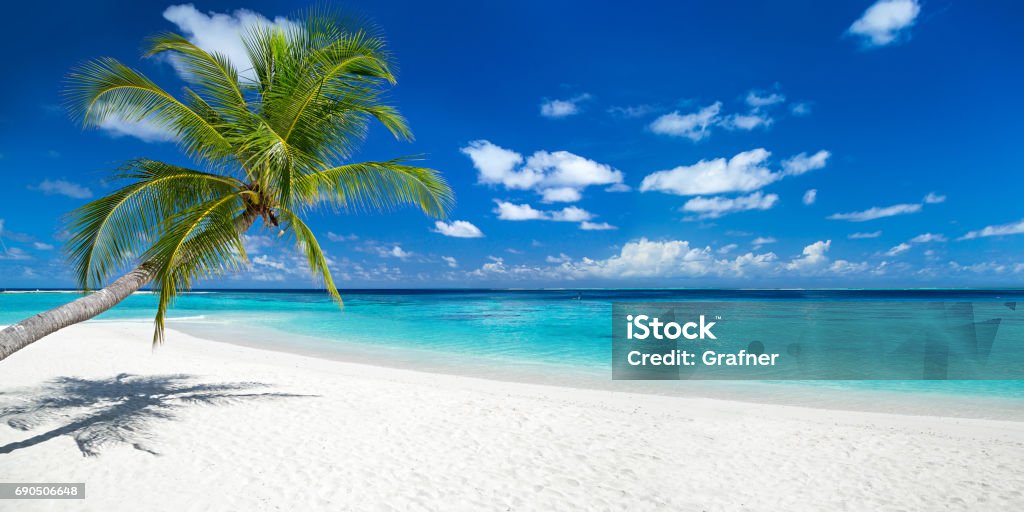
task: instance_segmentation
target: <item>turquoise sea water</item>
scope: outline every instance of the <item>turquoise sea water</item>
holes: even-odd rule
[[[920,304],[922,313],[934,302],[972,302],[1013,311],[1018,300],[1024,313],[1024,290],[837,290],[833,291],[653,290],[367,290],[342,292],[346,304],[342,311],[320,291],[202,291],[181,296],[170,314],[169,327],[209,338],[364,362],[505,379],[523,379],[575,385],[595,384],[620,389],[660,392],[698,389],[711,394],[727,394],[728,388],[764,394],[797,389],[812,397],[808,390],[845,390],[844,394],[865,393],[869,402],[882,394],[952,397],[969,401],[1000,399],[1002,406],[1019,407],[1024,403],[1024,380],[928,382],[900,381],[787,382],[753,389],[750,384],[733,388],[727,383],[712,387],[705,383],[656,382],[632,385],[611,383],[611,303],[628,301],[647,302],[755,302],[800,312],[823,305],[840,306],[856,317],[858,308],[877,310],[879,303],[896,301],[905,304],[899,315],[915,314],[914,304]],[[0,324],[8,324],[76,298],[74,293],[0,293]],[[143,293],[134,295],[96,321],[120,319],[151,321],[156,300],[152,294]],[[1003,322],[1000,349],[1024,358],[1024,322],[1015,322],[1023,315],[1008,315],[1014,322]]]

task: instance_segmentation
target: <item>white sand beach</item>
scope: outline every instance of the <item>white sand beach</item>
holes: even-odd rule
[[[86,499],[0,501],[0,510],[164,510],[185,511],[236,510],[1024,510],[1024,422],[852,412],[512,383],[347,363],[209,341],[170,331],[165,345],[153,353],[148,323],[91,322],[58,332],[0,363],[0,407],[5,407],[0,432],[0,482],[86,482]]]

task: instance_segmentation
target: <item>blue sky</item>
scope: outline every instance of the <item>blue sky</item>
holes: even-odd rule
[[[410,210],[386,214],[324,215],[313,218],[341,287],[711,286],[738,287],[1011,286],[1024,285],[1024,220],[1021,136],[1024,131],[1024,67],[1018,65],[1024,42],[1017,25],[1024,9],[1014,2],[867,1],[831,2],[631,2],[628,6],[562,2],[345,3],[344,9],[371,17],[382,27],[399,62],[399,83],[392,96],[417,134],[415,143],[397,143],[382,129],[372,130],[359,160],[422,153],[451,180],[458,204],[443,226]],[[0,121],[0,164],[6,185],[0,191],[0,287],[56,287],[73,285],[61,252],[61,215],[111,190],[102,178],[123,159],[144,156],[189,165],[165,134],[146,126],[109,125],[106,129],[83,131],[60,108],[61,80],[70,68],[88,58],[111,55],[137,68],[175,92],[182,86],[168,62],[139,59],[143,37],[162,30],[177,30],[207,48],[231,54],[237,28],[255,19],[281,23],[308,4],[280,2],[161,4],[149,2],[108,2],[101,5],[24,3],[9,13],[8,39],[18,44],[9,54]],[[257,226],[248,238],[251,271],[208,283],[207,287],[308,287],[312,283],[293,252]]]

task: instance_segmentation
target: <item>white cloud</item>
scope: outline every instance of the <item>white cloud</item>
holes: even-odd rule
[[[503,274],[507,272],[506,266],[504,264],[504,259],[499,257],[492,256],[488,256],[490,263],[483,264],[482,267],[474,272],[475,274],[480,275],[487,273],[494,274]]]
[[[555,188],[545,189],[541,191],[542,201],[547,203],[558,202],[574,202],[578,201],[583,197],[580,191],[576,189],[568,187]]]
[[[413,253],[403,250],[399,245],[395,245],[390,249],[382,249],[379,254],[383,256],[396,257],[394,258],[405,259],[411,257]]]
[[[490,256],[489,261],[467,275],[479,277],[562,279],[601,278],[608,279],[692,277],[711,276],[734,278],[756,275],[770,277],[790,273],[807,276],[869,272],[878,275],[884,273],[888,263],[883,262],[873,268],[865,262],[853,262],[841,259],[833,260],[828,257],[831,241],[819,241],[806,246],[801,254],[788,261],[780,261],[773,252],[747,252],[731,258],[723,256],[737,249],[736,244],[729,244],[716,250],[709,246],[698,247],[685,240],[653,240],[641,238],[622,245],[618,252],[604,259],[585,258],[575,259],[563,253],[545,258],[548,267],[507,264],[502,258]]]
[[[777,92],[768,93],[761,91],[752,90],[748,92],[745,101],[751,107],[757,109],[778,104],[785,101],[785,96]]]
[[[559,210],[548,212],[549,220],[567,222],[582,222],[587,221],[593,218],[593,215],[589,212],[580,208],[571,206]]]
[[[924,203],[929,204],[936,204],[945,202],[947,196],[943,195],[939,195],[933,192],[929,192],[923,200]]]
[[[285,280],[285,276],[279,273],[255,272],[257,273],[251,273],[250,276],[254,281],[267,282],[281,282]]]
[[[543,177],[538,187],[543,188],[574,188],[578,190],[593,185],[608,185],[621,183],[623,178],[622,172],[608,166],[566,151],[549,152],[545,151],[537,151],[527,160],[525,168]]]
[[[366,240],[353,248],[357,251],[374,255],[383,258],[397,258],[403,260],[407,259],[415,255],[413,252],[404,250],[398,243],[382,242],[374,240]]]
[[[176,135],[169,129],[148,118],[137,121],[129,121],[119,116],[114,115],[107,118],[102,121],[99,127],[110,135],[116,138],[124,136],[134,137],[145,142],[167,142],[176,140]]]
[[[540,112],[542,116],[550,118],[562,118],[578,114],[580,110],[579,104],[592,98],[590,94],[582,94],[566,100],[556,99],[543,101],[540,107]]]
[[[574,206],[565,207],[559,210],[539,210],[528,204],[517,204],[505,201],[495,200],[496,206],[493,210],[501,220],[518,221],[540,220],[562,222],[578,222],[580,229],[590,231],[613,230],[618,228],[606,222],[591,222],[595,216],[590,212]],[[538,246],[535,241],[534,246]]]
[[[898,255],[903,253],[912,248],[911,244],[907,243],[901,243],[886,251],[885,255],[890,257]]]
[[[654,241],[643,238],[638,241],[625,244],[617,255],[602,261],[595,261],[589,264],[590,273],[595,273],[600,275],[625,277],[644,276],[701,275],[707,273],[709,264],[713,260],[707,248],[691,248],[688,241]]]
[[[677,111],[660,116],[650,124],[650,128],[654,133],[671,136],[688,138],[694,141],[698,141],[709,135],[709,128],[720,121],[719,115],[722,107],[721,102],[716,102],[693,113],[681,114]]]
[[[9,260],[18,261],[31,260],[32,256],[25,252],[24,250],[17,247],[12,247],[0,246],[0,260]]]
[[[696,197],[687,201],[680,210],[699,214],[699,218],[716,218],[731,213],[753,210],[767,210],[773,207],[779,198],[777,194],[764,194],[759,191],[749,195],[732,198],[727,198],[722,196],[706,197]]]
[[[616,183],[605,188],[605,192],[628,192],[632,190],[631,187],[622,183]]]
[[[448,267],[452,268],[456,268],[458,267],[458,263],[456,259],[456,258],[449,256],[441,256],[442,260],[445,262]]]
[[[505,278],[510,278],[536,276],[541,274],[542,269],[523,265],[506,265],[503,258],[492,256],[488,256],[490,262],[483,264],[480,268],[468,273],[469,275],[477,277],[488,277],[501,276]]]
[[[653,105],[641,104],[640,105],[620,106],[613,106],[608,108],[607,112],[612,115],[628,118],[636,118],[645,116],[655,112],[659,109]]]
[[[725,116],[718,121],[718,125],[729,130],[744,130],[749,131],[761,127],[767,127],[774,124],[774,120],[767,112],[770,108],[785,101],[785,97],[781,93],[750,90],[744,100],[750,108],[749,112],[744,114],[738,113]]]
[[[550,255],[546,257],[545,261],[549,263],[563,263],[571,261],[573,259],[565,253],[561,253],[557,256],[552,256]]]
[[[50,244],[39,242],[33,242],[33,247],[38,250],[50,250],[54,249],[54,246]]]
[[[464,238],[479,238],[484,236],[480,229],[468,221],[456,220],[450,223],[440,221],[436,221],[434,231],[449,237]]]
[[[583,221],[580,225],[580,229],[585,230],[614,230],[618,228],[606,222],[596,223],[591,222],[587,221]]]
[[[594,215],[580,208],[571,206],[558,210],[551,211],[534,209],[530,204],[516,204],[504,201],[496,200],[496,206],[493,211],[497,214],[499,219],[513,221],[540,220],[545,220],[569,222],[581,222],[591,220]]]
[[[385,263],[377,263],[371,266],[365,266],[359,263],[351,262],[347,262],[343,269],[335,272],[335,276],[340,280],[349,281],[355,280],[372,281],[378,281],[382,280],[391,281],[398,281],[403,280],[403,276],[402,269],[396,266],[390,266]]]
[[[828,218],[834,220],[845,220],[853,222],[862,222],[882,218],[905,214],[917,213],[922,210],[922,205],[917,202],[912,204],[900,204],[884,207],[873,207],[863,211],[831,214]]]
[[[955,261],[949,261],[949,269],[959,272],[969,272],[979,274],[1004,274],[1010,271],[1014,273],[1021,273],[1024,269],[1024,264],[1016,264],[1011,267],[1007,265],[996,262],[981,262],[969,265],[962,265]]]
[[[875,231],[873,232],[859,232],[848,235],[848,238],[853,239],[872,239],[880,237],[882,235],[882,231]]]
[[[785,267],[790,270],[806,270],[820,267],[829,261],[826,254],[831,246],[831,240],[826,241],[818,241],[812,244],[805,246],[800,256],[790,261]]]
[[[563,100],[551,100],[541,104],[541,115],[546,117],[555,118],[560,118],[570,116],[578,113],[578,108],[574,102]]]
[[[803,205],[811,205],[815,203],[817,198],[817,189],[808,189],[804,194],[802,198]]]
[[[287,268],[284,262],[278,261],[267,255],[259,255],[252,259],[253,264],[257,266],[261,266],[268,267],[275,270],[286,270]]]
[[[801,174],[824,166],[829,155],[828,151],[821,151],[810,157],[802,153],[784,161],[782,171],[775,172],[768,168],[767,161],[771,153],[762,147],[737,154],[730,159],[720,158],[709,160],[702,160],[692,165],[654,172],[643,179],[640,187],[640,191],[658,191],[679,195],[715,194],[733,192],[750,192],[762,188],[787,176]]]
[[[523,156],[517,152],[503,148],[485,140],[477,140],[471,142],[459,151],[468,156],[479,173],[478,182],[486,184],[501,184],[510,188],[528,188],[534,185],[538,180],[532,177],[518,177],[515,168],[524,161]]]
[[[90,198],[94,195],[91,190],[85,186],[62,179],[54,180],[44,179],[39,185],[30,187],[31,189],[36,190],[48,195],[56,194],[78,199],[85,199]]]
[[[828,159],[831,155],[830,151],[821,150],[810,156],[803,152],[787,159],[782,162],[783,173],[792,176],[801,175],[813,170],[817,170],[825,167]]]
[[[716,259],[710,247],[699,248],[691,247],[688,241],[675,240],[665,241],[656,241],[642,238],[637,241],[627,243],[621,248],[619,253],[603,260],[594,260],[587,258],[571,262],[565,262],[555,270],[562,274],[576,277],[591,276],[611,278],[650,277],[672,277],[714,275],[742,275],[750,270],[768,267],[776,258],[773,253],[757,254],[748,253],[732,259]]]
[[[310,268],[306,256],[293,246],[287,246],[275,254],[261,251],[265,249],[271,249],[276,239],[265,235],[244,235],[243,239],[248,253],[253,254],[260,253],[250,259],[251,267],[251,272],[244,275],[246,279],[258,281],[283,281],[294,278],[308,278],[310,274]],[[329,266],[335,268],[338,262],[333,258],[325,253],[325,258]],[[237,279],[243,277],[239,274],[232,277]]]
[[[865,11],[862,16],[849,27],[848,33],[861,37],[866,47],[878,47],[887,45],[899,40],[914,23],[916,18],[920,12],[920,3],[916,0],[879,0]]]
[[[985,227],[980,230],[971,231],[957,240],[964,240],[987,237],[1024,234],[1024,218],[1022,220],[1015,222],[999,225],[993,225]]]
[[[719,158],[712,160],[701,160],[695,164],[687,166],[680,166],[673,169],[654,172],[643,179],[640,187],[640,191],[658,191],[680,195],[713,194],[731,192],[748,192],[761,188],[778,180],[779,176],[763,165],[771,153],[761,147],[753,150],[742,152],[729,159]]]
[[[276,245],[274,238],[266,235],[243,234],[243,243],[247,253],[255,253]]]
[[[755,249],[765,245],[776,243],[778,241],[773,237],[756,237],[751,243]]]
[[[496,201],[497,205],[494,212],[498,214],[498,218],[502,220],[516,221],[535,220],[544,220],[548,218],[547,213],[533,208],[528,204],[515,204],[508,202],[500,201]]]
[[[482,184],[500,185],[512,190],[532,190],[541,195],[546,202],[575,202],[582,198],[582,190],[590,186],[605,185],[622,185],[623,173],[609,166],[566,151],[537,151],[527,159],[517,152],[503,148],[485,140],[477,140],[470,143],[460,151],[468,156],[479,173],[478,180]]]
[[[925,243],[942,242],[946,242],[947,238],[941,234],[927,233],[923,233],[912,238],[908,243],[917,244]]]
[[[942,242],[946,242],[947,238],[943,234],[927,233],[923,233],[912,238],[908,241],[897,245],[889,249],[885,254],[887,256],[895,256],[907,252],[915,245],[920,244]]]
[[[836,274],[847,274],[864,272],[869,269],[869,265],[865,262],[852,262],[845,260],[835,260],[830,267],[829,265],[828,272]],[[877,274],[883,273],[887,262],[882,262],[873,272]]]
[[[770,126],[775,122],[768,112],[772,107],[785,102],[785,98],[781,93],[752,90],[746,95],[745,102],[751,108],[745,113],[722,114],[722,102],[718,101],[692,112],[684,114],[677,110],[657,118],[648,126],[651,131],[658,134],[686,138],[696,142],[710,136],[713,127],[718,127],[730,130],[743,130],[747,131]]]
[[[327,235],[328,239],[333,242],[338,242],[355,241],[359,239],[358,235],[352,234],[349,235],[337,234],[333,232],[328,232]]]
[[[747,114],[734,114],[724,117],[719,124],[723,127],[730,130],[744,130],[749,131],[761,127],[766,127],[771,125],[775,122],[770,116],[756,112],[752,112]]]
[[[810,114],[812,110],[812,105],[808,102],[799,102],[791,105],[790,109],[791,115],[798,117],[802,117],[806,116]]]
[[[732,243],[726,245],[719,248],[716,252],[723,255],[728,254],[734,250],[738,248],[738,244]]]
[[[246,30],[258,25],[286,30],[292,29],[297,26],[285,17],[276,17],[271,21],[262,15],[246,9],[239,9],[230,14],[213,12],[203,13],[190,4],[182,4],[169,6],[163,13],[164,18],[177,26],[178,30],[190,41],[197,46],[209,52],[217,52],[225,56],[235,67],[243,78],[254,79],[248,54],[243,43],[242,37]]]

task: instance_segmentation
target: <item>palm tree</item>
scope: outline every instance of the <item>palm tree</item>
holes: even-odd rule
[[[109,57],[93,60],[70,72],[66,96],[73,113],[89,128],[111,120],[152,123],[175,134],[182,151],[204,171],[141,158],[128,162],[114,174],[121,188],[72,212],[67,219],[67,250],[82,290],[95,290],[116,273],[128,272],[100,290],[0,330],[0,360],[56,330],[101,314],[150,282],[159,295],[153,343],[161,343],[167,309],[177,295],[199,281],[239,270],[248,263],[242,235],[259,220],[296,244],[314,276],[340,305],[341,301],[322,249],[303,217],[317,208],[385,210],[411,204],[430,216],[443,217],[454,201],[451,189],[436,170],[414,166],[408,157],[380,162],[346,163],[374,119],[399,139],[413,137],[402,115],[385,101],[384,92],[395,83],[392,60],[382,39],[364,24],[349,22],[328,13],[311,12],[287,29],[259,25],[248,28],[242,39],[252,67],[241,74],[224,55],[199,48],[181,35],[164,32],[149,39],[146,57],[168,56],[187,83],[180,100],[137,71]]]

